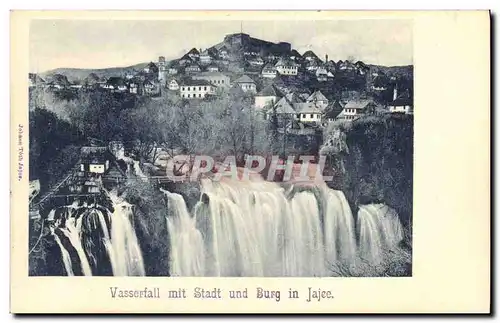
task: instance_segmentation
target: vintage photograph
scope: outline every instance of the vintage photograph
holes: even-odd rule
[[[29,130],[29,246],[29,276],[290,277],[412,277],[414,117],[412,21],[403,19],[293,20],[139,20],[34,19],[30,21],[29,36]]]

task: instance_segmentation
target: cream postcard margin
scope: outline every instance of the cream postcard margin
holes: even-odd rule
[[[315,11],[234,12],[100,11],[12,11],[11,16],[11,220],[11,312],[16,313],[354,313],[486,313],[490,311],[490,13],[486,11]],[[233,278],[108,277],[28,277],[28,116],[28,80],[29,20],[46,18],[83,19],[135,19],[139,20],[188,19],[206,20],[217,19],[260,20],[379,19],[413,19],[415,102],[413,257],[413,276],[405,278]],[[191,290],[195,287],[230,289],[248,288],[249,299],[198,300],[194,299],[111,299],[110,287],[130,288],[159,287],[163,293],[180,288]],[[289,300],[286,296],[290,287],[306,295],[309,287],[333,290],[335,299],[307,302],[304,297]],[[254,291],[258,287],[281,290],[281,300],[256,299]],[[21,182],[17,178],[19,151],[22,147],[24,158],[24,172]],[[22,143],[18,142],[18,126],[23,126]]]

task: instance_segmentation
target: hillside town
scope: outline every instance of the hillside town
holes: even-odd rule
[[[105,91],[152,97],[171,96],[190,101],[208,100],[228,92],[251,96],[255,109],[265,118],[269,118],[272,113],[282,120],[289,120],[292,128],[323,127],[335,120],[352,121],[363,115],[379,112],[413,114],[413,78],[411,66],[392,73],[390,69],[374,65],[368,65],[361,61],[342,60],[332,61],[327,55],[322,59],[310,49],[301,54],[288,43],[283,42],[275,43],[260,40],[243,33],[225,35],[222,42],[210,48],[193,48],[177,59],[167,61],[163,55],[140,68],[128,69],[120,75],[102,77],[93,72],[83,79],[69,81],[65,75],[54,74],[44,79],[39,75],[33,73],[29,75],[30,87],[42,87],[57,91]]]

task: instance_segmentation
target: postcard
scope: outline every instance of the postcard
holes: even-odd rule
[[[12,11],[11,16],[11,313],[490,313],[490,16],[488,11],[110,11]]]

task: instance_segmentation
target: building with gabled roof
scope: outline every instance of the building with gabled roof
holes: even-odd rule
[[[186,53],[186,55],[190,57],[192,60],[197,61],[200,57],[200,53],[197,48],[192,48],[191,50]]]
[[[159,69],[157,65],[155,63],[151,62],[145,66],[143,70],[144,70],[145,73],[149,73],[157,75],[159,71]]]
[[[218,66],[214,64],[211,64],[207,66],[206,69],[207,72],[219,72],[219,68]]]
[[[318,108],[314,102],[304,102],[302,103],[295,103],[294,102],[293,107],[297,114],[299,121],[302,122],[306,123],[313,122],[321,123],[321,119],[323,111]]]
[[[337,119],[350,120],[350,121],[354,120],[358,118],[362,115],[374,112],[376,107],[375,102],[371,99],[354,99],[356,100],[351,100],[347,102],[343,108],[342,112],[337,116]]]
[[[319,57],[311,50],[307,50],[301,57],[307,61],[320,61]]]
[[[241,87],[241,89],[245,92],[256,92],[256,85],[255,81],[251,79],[248,75],[244,75],[242,76],[233,82],[235,84]]]
[[[205,80],[216,86],[229,87],[230,85],[230,78],[226,75],[224,73],[218,72],[203,72],[192,76],[193,80]]]
[[[273,63],[267,63],[263,68],[261,74],[263,78],[275,78],[277,75],[277,70]]]
[[[191,79],[193,80],[186,79],[181,83],[180,88],[180,97],[187,99],[201,99],[205,98],[210,95],[214,95],[216,91],[216,86],[210,83],[209,81],[201,79]]]
[[[391,113],[398,113],[413,114],[413,101],[412,99],[409,91],[406,91],[398,95],[398,91],[397,86],[395,86],[393,92],[393,100],[392,102],[388,104],[388,108]]]
[[[294,62],[291,60],[284,58],[280,58],[276,64],[275,65],[277,72],[281,74],[282,75],[297,75],[298,73],[298,65]]]
[[[343,105],[341,101],[340,100],[336,100],[331,103],[324,109],[323,114],[322,120],[327,122],[331,122],[335,120],[340,113],[341,113],[343,109]]]
[[[271,106],[275,104],[277,101],[282,95],[280,95],[280,92],[272,83],[264,88],[258,93],[255,96],[255,108],[257,109],[261,109],[267,106]]]
[[[322,110],[324,110],[328,105],[329,101],[320,90],[317,90],[307,98],[306,102],[312,102],[316,104],[316,106]]]

